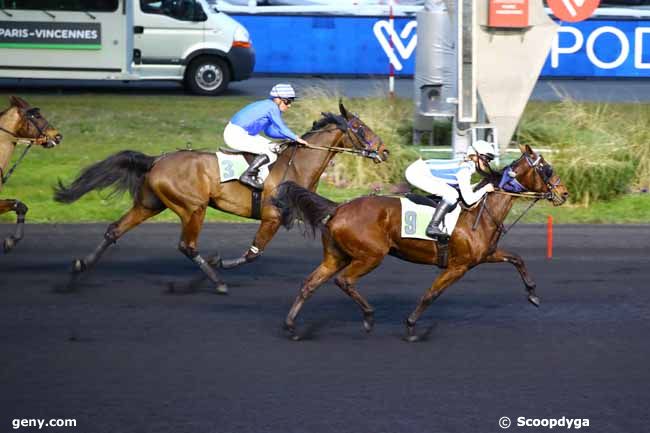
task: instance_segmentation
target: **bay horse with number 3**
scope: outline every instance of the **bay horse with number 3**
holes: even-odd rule
[[[364,196],[339,205],[288,181],[280,186],[274,203],[282,212],[284,224],[288,229],[297,218],[314,230],[321,229],[324,254],[322,262],[305,280],[284,324],[292,339],[299,339],[295,329],[295,320],[305,301],[324,283],[337,273],[335,282],[341,290],[355,301],[362,310],[364,327],[369,332],[374,324],[374,309],[356,289],[357,280],[379,266],[385,256],[389,254],[410,262],[433,265],[438,265],[438,243],[431,241],[401,237],[401,207],[399,197],[381,196]],[[568,196],[568,191],[550,165],[527,145],[522,151],[523,155],[501,172],[487,173],[479,187],[489,181],[497,187],[494,193],[489,193],[476,205],[469,209],[463,209],[449,241],[449,262],[426,292],[415,309],[406,321],[406,340],[416,342],[419,338],[415,330],[416,322],[425,310],[445,289],[458,280],[470,269],[482,263],[509,263],[515,266],[522,278],[528,292],[529,301],[539,307],[539,300],[535,291],[536,285],[530,276],[521,257],[496,247],[505,229],[503,223],[517,198],[547,199],[557,206],[563,204]]]
[[[346,152],[370,158],[378,163],[386,160],[389,154],[380,138],[356,116],[350,113],[339,103],[340,115],[325,113],[303,137],[310,142],[310,147],[287,145],[271,168],[261,195],[261,208],[258,213],[252,206],[252,190],[238,181],[220,182],[219,162],[214,152],[179,151],[159,156],[151,156],[128,150],[113,155],[84,169],[70,185],[66,186],[60,182],[55,194],[55,200],[65,203],[72,203],[91,190],[113,187],[119,191],[129,191],[134,199],[132,208],[117,221],[109,225],[102,241],[94,251],[82,259],[76,259],[73,264],[73,275],[77,275],[92,267],[99,259],[105,250],[128,231],[150,218],[169,208],[179,216],[182,226],[179,250],[197,265],[214,284],[218,293],[227,293],[227,287],[214,268],[220,266],[227,268],[250,262],[259,257],[280,226],[280,215],[269,199],[275,194],[277,185],[288,179],[309,190],[315,189],[322,174],[330,161],[337,153]],[[200,255],[197,242],[207,207],[215,208],[229,213],[262,220],[251,246],[242,257],[232,260],[222,260],[217,253],[206,260]],[[201,279],[189,284],[192,289]]]
[[[34,144],[47,148],[52,148],[61,142],[62,136],[56,128],[52,127],[49,123],[41,114],[39,108],[33,107],[24,100],[13,95],[10,99],[10,107],[0,113],[0,190],[5,185],[20,162]],[[0,215],[13,210],[17,216],[17,222],[15,233],[4,240],[3,249],[5,253],[10,252],[23,237],[25,217],[28,210],[27,205],[16,199],[0,199]],[[9,167],[13,153],[19,143],[28,145],[18,159],[10,169]]]

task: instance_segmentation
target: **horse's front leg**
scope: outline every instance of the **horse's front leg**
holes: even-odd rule
[[[456,265],[448,268],[442,271],[421,299],[417,307],[406,320],[406,325],[407,329],[406,340],[410,342],[420,341],[420,337],[416,334],[415,329],[416,323],[422,314],[435,299],[441,295],[444,290],[463,276],[468,270],[468,266],[460,266]]]
[[[209,262],[211,265],[220,266],[226,269],[233,268],[245,263],[249,263],[260,257],[265,248],[275,235],[280,227],[280,219],[276,217],[272,217],[267,219],[263,219],[260,226],[250,247],[239,258],[226,260],[220,260],[217,255],[210,258]]]
[[[13,210],[17,216],[17,223],[15,233],[4,240],[3,247],[5,254],[11,251],[23,237],[24,233],[24,228],[25,216],[29,208],[23,203],[18,200],[12,199],[7,199],[5,200],[0,200],[0,214],[2,214]]]
[[[497,263],[506,262],[515,266],[521,277],[526,287],[528,294],[528,300],[538,308],[540,304],[540,300],[536,293],[536,284],[530,276],[523,260],[519,255],[505,251],[506,250],[498,249],[496,251],[487,257],[485,261],[488,263]]]

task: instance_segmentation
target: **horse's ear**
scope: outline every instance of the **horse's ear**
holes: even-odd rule
[[[534,152],[531,147],[527,144],[525,145],[519,145],[520,150],[522,154],[525,154],[534,155]]]
[[[532,149],[527,143],[525,146],[526,153],[527,153],[532,156],[533,155],[535,155],[535,153]]]
[[[349,119],[349,114],[342,102],[342,99],[340,99],[339,102],[339,109],[341,114],[345,119]]]
[[[26,101],[19,97],[15,96],[11,96],[10,99],[10,105],[25,109],[30,107],[29,103],[26,102]]]

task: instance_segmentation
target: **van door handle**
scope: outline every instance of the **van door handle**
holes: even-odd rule
[[[134,30],[133,28],[135,34],[142,34],[144,31],[144,27],[142,26],[134,26]]]

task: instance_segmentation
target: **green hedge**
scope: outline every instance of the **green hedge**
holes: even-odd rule
[[[632,106],[577,103],[568,99],[561,103],[550,106],[546,104],[530,104],[520,124],[518,139],[523,144],[529,144],[535,148],[549,148],[554,152],[546,158],[552,163],[570,192],[571,202],[587,206],[594,201],[609,200],[638,188],[643,182],[643,173],[639,168],[647,169],[649,159],[648,142],[642,142],[638,125],[639,119],[647,117],[648,111],[641,112]]]

